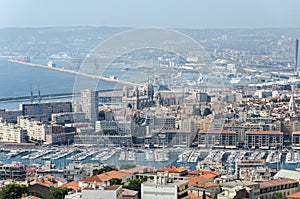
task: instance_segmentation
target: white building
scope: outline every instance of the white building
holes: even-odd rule
[[[0,124],[0,142],[18,142],[16,143],[26,142],[27,140],[27,131],[21,128],[17,125],[13,124],[9,124],[2,122]]]
[[[90,188],[86,188],[82,190],[82,199],[122,199],[122,185],[110,186],[102,186],[92,185],[94,186]]]
[[[179,181],[175,181],[171,176],[170,177],[168,172],[165,173],[157,176],[155,176],[153,181],[148,181],[142,184],[141,187],[141,198],[144,199],[187,199],[189,198],[188,193],[188,181],[181,180]]]

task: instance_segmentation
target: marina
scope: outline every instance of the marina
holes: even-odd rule
[[[282,153],[278,151],[270,151],[270,152],[267,157],[266,160],[267,163],[276,164],[276,163],[280,163],[281,161]]]
[[[236,162],[243,160],[264,160],[267,167],[278,169],[279,167],[292,170],[296,170],[299,166],[300,163],[298,150],[284,152],[271,150],[256,150],[252,151],[240,150],[198,149],[180,149],[176,148],[158,149],[140,149],[114,148],[106,148],[84,147],[77,148],[75,147],[67,148],[59,147],[57,148],[21,149],[17,150],[1,150],[0,155],[0,161],[3,163],[11,163],[12,161],[16,161],[29,164],[42,164],[46,161],[50,161],[54,164],[56,168],[61,168],[73,162],[86,163],[92,163],[113,164],[119,166],[123,164],[132,164],[157,167],[170,165],[177,166],[186,166],[194,170],[197,166],[200,168],[218,168],[222,170],[225,170],[230,173],[234,172]]]

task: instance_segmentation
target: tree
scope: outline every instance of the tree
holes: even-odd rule
[[[212,112],[209,108],[205,108],[203,114],[203,116],[206,116],[211,114]]]
[[[276,199],[286,199],[288,198],[281,193],[276,192],[273,194],[273,198]]]
[[[109,166],[105,166],[100,169],[94,169],[93,171],[93,175],[96,175],[104,173],[109,171],[116,170],[118,169],[113,165],[107,165]]]
[[[124,164],[120,166],[120,170],[127,169],[135,168],[137,166],[133,164]]]
[[[51,187],[50,194],[50,199],[55,199],[64,198],[66,194],[67,195],[69,194],[67,193],[71,190],[68,188],[59,188],[59,187],[57,188]]]
[[[99,111],[98,116],[99,120],[102,121],[100,120],[105,120],[105,111]]]
[[[43,199],[44,198],[42,194],[40,192],[36,191],[31,191],[26,195],[29,196],[35,196]]]
[[[139,195],[139,199],[140,198],[141,190],[141,184],[146,181],[147,181],[148,177],[146,176],[141,179],[134,179],[130,180],[127,186],[125,184],[124,188],[126,188],[132,190],[138,191]]]
[[[111,186],[112,185],[122,185],[122,179],[117,178],[113,178],[109,180]]]
[[[22,197],[22,195],[28,193],[28,188],[24,185],[14,184],[10,184],[6,186],[0,191],[0,199],[18,199]]]

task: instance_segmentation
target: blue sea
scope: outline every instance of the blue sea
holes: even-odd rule
[[[12,97],[23,96],[30,96],[32,91],[34,95],[38,95],[40,90],[41,95],[45,94],[64,93],[73,91],[74,82],[76,75],[72,74],[64,73],[57,71],[34,67],[16,63],[9,62],[5,60],[0,60],[0,98]],[[0,109],[18,109],[18,104],[21,102],[6,103],[8,102],[0,102]],[[98,84],[98,89],[103,90],[115,88],[115,84],[110,82],[100,81]],[[121,69],[116,68],[112,68],[107,70],[105,75],[109,76],[110,75],[120,76],[122,73]],[[38,61],[33,63],[39,63]],[[60,100],[66,100],[65,98]],[[45,60],[44,64],[47,62]]]

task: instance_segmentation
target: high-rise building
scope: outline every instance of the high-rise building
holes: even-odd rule
[[[299,45],[299,41],[297,38],[296,40],[295,55],[295,70],[294,68],[296,74],[299,70],[300,72],[300,65],[299,60],[300,56]]]
[[[98,91],[95,91],[90,89],[86,89],[82,91],[81,94],[82,110],[85,114],[86,119],[93,123],[97,120],[98,116]]]

